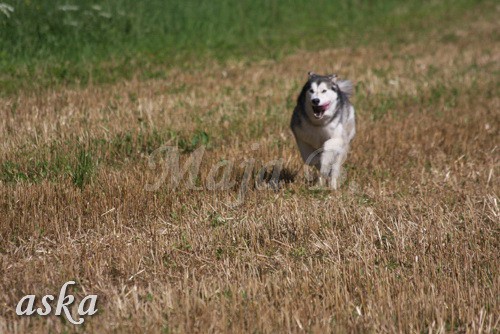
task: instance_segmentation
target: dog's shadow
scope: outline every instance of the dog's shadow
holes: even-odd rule
[[[290,183],[296,182],[295,181],[297,176],[299,172],[300,171],[293,170],[290,168],[286,167],[282,169],[279,176],[279,182]]]
[[[296,181],[299,171],[286,167],[276,170],[275,168],[268,170],[263,171],[263,174],[261,174],[261,180],[265,183],[269,185],[276,190],[282,187],[280,185],[293,183]],[[279,170],[279,176],[277,173]]]

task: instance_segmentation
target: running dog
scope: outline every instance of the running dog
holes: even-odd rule
[[[331,189],[337,189],[340,185],[339,178],[342,165],[346,158],[350,143],[355,134],[355,110],[348,98],[354,93],[351,81],[338,79],[336,75],[318,75],[309,71],[309,77],[298,98],[292,117],[290,126],[295,138],[303,160],[306,164],[315,166],[321,173],[320,182],[327,180]]]

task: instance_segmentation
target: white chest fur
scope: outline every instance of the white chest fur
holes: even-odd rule
[[[337,137],[342,137],[343,129],[342,124],[339,124],[338,120],[322,126],[316,126],[309,123],[304,122],[301,127],[296,129],[296,134],[298,138],[311,146],[315,149],[321,148],[326,141],[332,138]]]

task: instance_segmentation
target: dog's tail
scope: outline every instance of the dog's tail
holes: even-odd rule
[[[352,96],[354,92],[354,88],[353,83],[349,80],[339,80],[338,79],[337,84],[340,90],[341,91],[347,95],[349,97],[351,97]]]

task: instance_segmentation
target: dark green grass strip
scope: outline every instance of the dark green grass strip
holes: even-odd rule
[[[446,25],[446,21],[459,19],[462,14],[480,5],[486,9],[492,6],[489,1],[473,0],[408,1],[388,0],[375,1],[361,0],[320,0],[313,2],[298,0],[244,0],[240,1],[224,0],[215,1],[185,0],[164,1],[160,0],[141,1],[123,0],[109,0],[103,3],[92,1],[6,0],[2,3],[12,6],[13,11],[0,12],[0,95],[14,94],[23,89],[37,89],[64,84],[85,85],[89,83],[111,82],[136,75],[145,79],[166,76],[165,70],[172,66],[192,66],[202,64],[207,57],[223,60],[230,58],[246,59],[265,58],[277,58],[299,49],[321,49],[339,46],[350,46],[382,42],[399,44],[424,34],[436,24]]]

